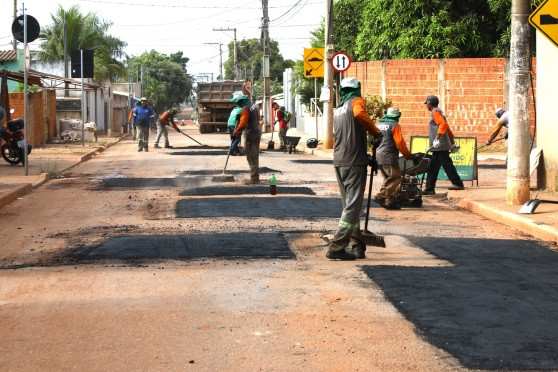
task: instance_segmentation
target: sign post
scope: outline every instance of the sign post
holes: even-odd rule
[[[555,45],[558,46],[558,0],[544,0],[529,17],[529,23],[537,29]]]

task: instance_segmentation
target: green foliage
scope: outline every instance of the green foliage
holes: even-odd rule
[[[385,102],[380,95],[373,95],[367,94],[364,98],[366,106],[366,110],[371,120],[375,123],[383,116],[385,111],[392,105],[392,101],[388,99]]]
[[[261,89],[263,76],[262,69],[263,49],[259,39],[244,39],[237,42],[237,52],[238,80],[253,81],[253,91],[261,97],[263,90]],[[271,88],[270,86],[271,95],[282,92],[283,73],[285,69],[293,66],[294,62],[290,60],[285,61],[280,53],[277,41],[270,40],[270,76]],[[234,80],[234,42],[228,44],[228,58],[224,63],[224,74],[226,80]],[[253,97],[257,97],[254,93]]]
[[[153,106],[155,111],[161,113],[165,110],[180,106],[190,95],[192,88],[192,78],[187,74],[183,65],[177,61],[177,56],[182,56],[182,52],[175,53],[168,56],[152,50],[149,52],[144,52],[142,55],[133,57],[129,60],[129,66],[131,70],[137,70],[141,65],[144,72],[144,95]]]
[[[56,14],[51,14],[52,24],[43,28],[39,36],[41,41],[40,50],[37,54],[39,59],[48,61],[64,59],[64,19],[66,20],[67,30],[67,45],[69,54],[74,50],[94,50],[94,62],[95,66],[94,77],[96,81],[109,80],[114,80],[125,75],[126,72],[122,63],[116,59],[124,57],[123,48],[128,44],[108,34],[109,29],[113,24],[102,20],[94,13],[88,13],[84,16],[80,11],[79,6],[75,5],[66,10],[60,5]]]
[[[315,97],[315,82],[313,78],[304,78],[304,65],[302,60],[295,62],[293,69],[293,88],[295,93],[300,95],[300,101],[308,107],[310,107],[310,103],[311,99]],[[322,86],[324,82],[323,78],[317,78],[318,89]],[[318,94],[319,97],[319,91]]]

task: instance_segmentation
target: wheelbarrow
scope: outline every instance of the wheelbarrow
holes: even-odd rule
[[[286,136],[285,139],[285,153],[288,149],[289,154],[291,154],[293,152],[297,153],[296,152],[296,147],[301,137],[290,136]]]

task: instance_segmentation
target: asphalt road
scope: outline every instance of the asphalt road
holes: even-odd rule
[[[170,139],[175,148],[137,152],[133,141],[124,141],[0,210],[2,245],[0,252],[0,363],[4,370],[375,370],[558,370],[558,253],[499,224],[453,207],[442,195],[426,199],[422,208],[388,211],[373,205],[370,230],[386,236],[387,248],[368,247],[366,259],[353,262],[332,262],[325,258],[326,244],[321,236],[334,232],[342,208],[331,161],[306,155],[264,150],[259,157],[264,182],[273,172],[278,180],[277,196],[268,195],[268,185],[244,186],[240,182],[249,176],[245,157],[231,157],[226,173],[235,177],[235,183],[212,182],[212,177],[221,173],[225,162],[228,136],[223,134],[198,135],[192,127],[187,132],[206,145],[202,147],[173,132]],[[480,168],[484,172],[500,172],[499,163]],[[374,179],[374,189],[378,189],[381,179]]]

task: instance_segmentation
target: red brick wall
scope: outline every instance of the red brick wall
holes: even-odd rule
[[[385,98],[393,101],[393,105],[399,108],[403,113],[400,122],[407,142],[411,135],[426,135],[429,113],[423,103],[426,96],[430,94],[438,95],[440,102],[440,107],[445,113],[451,128],[456,136],[473,136],[478,138],[479,143],[485,143],[495,128],[498,122],[493,112],[499,107],[510,108],[507,99],[508,81],[506,81],[506,59],[500,58],[478,59],[387,60],[384,68],[381,61],[353,63],[349,69],[344,73],[344,77],[357,77],[362,83],[362,94],[382,95],[382,78],[385,73]],[[534,125],[534,105],[531,101],[532,129]]]
[[[56,108],[55,91],[43,90],[29,95],[28,100],[29,109],[28,110],[28,121],[31,121],[28,126],[28,142],[34,146],[46,144],[47,138],[52,138],[56,135],[55,130],[56,126]],[[12,119],[17,118],[24,118],[24,93],[9,93],[8,96],[10,108],[16,111],[11,115]]]

